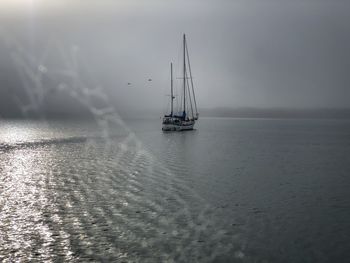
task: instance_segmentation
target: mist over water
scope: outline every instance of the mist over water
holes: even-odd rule
[[[173,61],[175,85],[182,74],[181,38],[183,33],[187,35],[197,99],[199,108],[233,107],[264,108],[349,108],[349,47],[350,35],[348,10],[350,6],[349,1],[254,1],[197,0],[189,1],[115,1],[108,0],[100,1],[41,1],[3,0],[0,11],[0,78],[1,82],[0,113],[3,117],[23,117],[21,106],[31,100],[27,90],[38,91],[38,75],[43,82],[38,108],[53,115],[84,115],[86,109],[71,96],[81,97],[79,93],[74,95],[69,82],[74,78],[92,90],[96,89],[107,95],[112,105],[124,112],[162,109],[166,100],[164,95],[169,93],[170,80],[169,63]],[[26,112],[34,111],[29,107]]]
[[[95,262],[346,262],[349,257],[350,231],[350,166],[349,55],[349,3],[345,1],[210,1],[101,1],[4,1],[0,5],[0,261]],[[168,112],[170,80],[169,63],[174,62],[175,86],[181,86],[181,35],[187,34],[196,94],[200,116],[193,131],[163,134],[159,117]]]

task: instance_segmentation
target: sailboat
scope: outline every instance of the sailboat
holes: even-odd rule
[[[170,113],[164,115],[162,122],[162,131],[176,131],[193,130],[195,123],[198,118],[199,114],[198,114],[193,82],[188,49],[186,40],[186,36],[184,33],[183,38],[183,58],[182,97],[181,106],[178,112],[174,114],[174,98],[175,100],[173,85],[173,67],[171,62],[170,65],[171,73],[170,98],[171,106]]]

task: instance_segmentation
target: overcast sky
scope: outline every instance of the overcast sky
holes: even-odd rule
[[[57,87],[66,81],[63,75],[61,80],[57,71],[72,70],[69,65],[77,65],[81,80],[89,87],[100,86],[99,92],[103,92],[118,108],[155,109],[164,107],[169,87],[169,62],[175,62],[176,76],[180,78],[181,60],[181,40],[183,32],[187,35],[196,92],[199,107],[207,108],[218,107],[350,107],[350,1],[332,0],[289,1],[285,0],[254,1],[250,0],[161,0],[79,1],[1,0],[0,5],[0,90],[0,115],[4,115],[4,111],[11,111],[15,104],[29,96],[31,90],[38,90],[30,76],[23,76],[38,69],[52,80],[42,80],[44,100],[48,98],[56,108],[75,101],[63,98],[70,92]],[[46,92],[56,88],[55,92]]]

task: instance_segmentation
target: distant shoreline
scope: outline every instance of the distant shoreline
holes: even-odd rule
[[[219,117],[242,118],[272,118],[295,119],[350,119],[350,108],[342,109],[329,108],[309,109],[301,109],[279,108],[217,108],[213,109],[203,109],[200,112],[200,116],[207,117]]]
[[[350,108],[317,108],[303,109],[281,108],[203,108],[199,110],[199,117],[206,117],[229,118],[257,118],[280,119],[350,119]],[[25,116],[0,114],[0,120],[3,119],[95,119],[93,115],[89,112],[78,111],[80,112],[46,112],[38,114],[33,114]],[[115,111],[124,119],[160,118],[165,114],[159,110],[117,110]]]
[[[284,119],[350,119],[350,108],[337,109],[333,108],[305,109],[276,108],[207,108],[199,109],[199,114],[200,118],[202,117],[229,118],[251,118]],[[134,119],[148,117],[146,118],[162,117],[164,113],[154,110],[144,111],[140,112],[136,111],[128,112],[129,113],[124,112],[120,113],[121,117],[128,119]]]

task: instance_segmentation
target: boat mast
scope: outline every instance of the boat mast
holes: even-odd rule
[[[186,43],[186,38],[184,33],[183,38],[183,60],[184,58],[183,65],[183,93],[184,91],[183,98],[184,96],[183,105],[183,117],[185,120],[186,114],[186,104],[185,100],[186,90],[186,53],[185,49]]]
[[[174,100],[173,91],[173,70],[172,63],[170,63],[171,69],[171,117],[173,117],[173,98]]]

